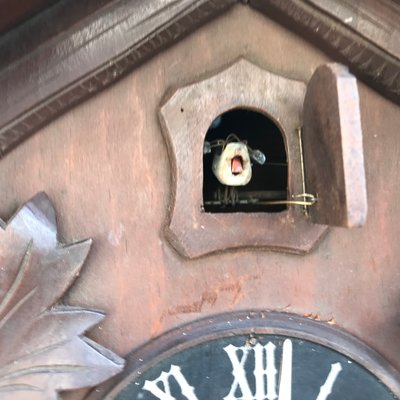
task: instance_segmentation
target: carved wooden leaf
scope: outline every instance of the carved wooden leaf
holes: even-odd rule
[[[96,385],[121,371],[125,362],[116,355],[82,335],[87,330],[102,320],[104,315],[98,311],[59,305],[55,305],[77,276],[92,244],[90,240],[64,245],[58,242],[55,212],[48,198],[44,193],[40,193],[20,209],[9,222],[7,226],[0,219],[0,399],[5,400],[52,400],[58,398],[57,391]]]

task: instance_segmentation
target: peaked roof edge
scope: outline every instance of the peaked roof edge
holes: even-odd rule
[[[0,85],[2,93],[0,100],[0,156],[4,155],[34,132],[68,109],[96,93],[131,71],[156,53],[178,41],[204,23],[224,12],[231,6],[239,2],[245,3],[301,35],[337,59],[348,65],[356,76],[394,102],[400,104],[400,53],[396,55],[393,48],[383,49],[383,34],[374,40],[317,4],[322,0],[174,0],[112,0],[105,6],[57,35],[46,40],[37,48],[33,48],[21,57],[8,62],[3,60],[0,69]],[[32,35],[43,25],[40,15],[28,29]],[[0,38],[0,52],[6,46],[15,46],[15,40],[4,44]],[[394,23],[386,29],[400,33],[398,26]],[[371,22],[377,30],[382,29],[378,19]],[[397,11],[400,20],[400,8],[397,3],[392,3]],[[15,34],[18,40],[18,30]]]

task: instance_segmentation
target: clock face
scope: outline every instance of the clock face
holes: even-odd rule
[[[267,321],[256,318],[233,320],[232,318],[204,323],[176,330],[159,339],[159,350],[156,340],[142,350],[131,355],[131,362],[134,367],[105,399],[131,400],[135,399],[150,400],[341,400],[394,400],[399,392],[398,374],[374,352],[356,339],[328,325],[298,317],[271,313]]]

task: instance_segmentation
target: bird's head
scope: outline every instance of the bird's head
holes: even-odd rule
[[[214,156],[212,165],[212,169],[214,174],[220,183],[229,186],[244,186],[250,182],[252,175],[252,169],[251,158],[260,164],[264,164],[265,160],[265,155],[259,150],[253,150],[248,146],[246,141],[241,141],[235,134],[231,134],[224,140],[216,140],[212,142],[205,142],[204,151],[205,154],[213,152]]]

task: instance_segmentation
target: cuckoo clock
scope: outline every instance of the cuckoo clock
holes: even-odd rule
[[[400,100],[400,6],[398,0],[363,1],[341,0],[18,0],[1,0],[0,33],[0,390],[1,400],[207,400],[400,400],[399,262],[400,210],[398,203]]]

